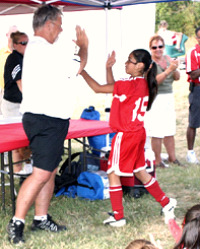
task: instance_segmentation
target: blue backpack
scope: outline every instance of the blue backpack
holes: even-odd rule
[[[101,200],[109,198],[109,187],[108,178],[106,172],[102,171],[91,172],[85,171],[80,174],[77,181],[78,181],[77,192],[77,196],[91,200]]]
[[[106,146],[106,135],[98,135],[96,136],[88,137],[89,145],[93,148],[99,150],[104,147]],[[100,120],[100,114],[99,112],[95,110],[94,106],[89,106],[89,108],[84,109],[81,115],[81,118],[89,120]],[[100,152],[95,150],[92,150],[93,154],[100,155]]]

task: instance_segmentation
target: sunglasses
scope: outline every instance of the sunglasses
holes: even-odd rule
[[[23,41],[21,42],[16,43],[18,44],[22,44],[20,45],[26,46],[28,42],[29,41]]]
[[[157,48],[161,49],[165,46],[164,45],[161,45],[157,46],[152,46],[151,49],[156,50]]]

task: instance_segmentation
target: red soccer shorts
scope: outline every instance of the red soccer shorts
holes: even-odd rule
[[[141,129],[141,130],[133,132],[118,132],[115,136],[112,141],[111,150],[108,162],[108,168],[107,172],[108,174],[114,171],[116,175],[123,176],[133,176],[133,172],[136,172],[146,168],[145,161],[144,148],[146,137],[146,133],[144,128]]]

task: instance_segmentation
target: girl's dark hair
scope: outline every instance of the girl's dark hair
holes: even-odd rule
[[[137,63],[142,62],[144,65],[144,72],[148,83],[149,93],[149,99],[147,108],[147,112],[151,107],[154,100],[156,96],[158,87],[157,84],[156,78],[157,72],[157,67],[155,63],[154,61],[153,63],[150,53],[146,50],[142,49],[139,49],[132,51],[132,53],[131,53],[135,59]]]
[[[19,39],[20,41],[21,36],[27,36],[27,34],[23,32],[18,31],[16,32],[11,33],[10,37],[12,40],[13,44],[18,44]]]
[[[33,29],[35,30],[43,26],[48,20],[55,21],[59,15],[63,15],[62,14],[61,10],[54,6],[46,4],[44,4],[35,11],[33,18]]]
[[[200,247],[200,204],[198,204],[189,209],[186,214],[184,219],[185,223],[180,241],[178,242],[174,248],[175,249],[185,248],[190,249],[199,249]]]

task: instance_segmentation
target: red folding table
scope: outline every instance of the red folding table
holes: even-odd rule
[[[12,119],[8,122],[4,119],[0,119],[0,143],[1,165],[1,182],[2,200],[3,210],[5,210],[5,183],[4,176],[5,172],[4,170],[5,164],[4,162],[5,152],[8,152],[8,162],[10,178],[10,190],[12,205],[12,210],[14,215],[15,209],[15,201],[14,186],[13,167],[12,154],[12,150],[21,148],[29,145],[29,142],[23,128],[21,121],[12,120]],[[107,121],[88,120],[82,119],[75,120],[71,119],[69,129],[66,139],[68,139],[68,148],[69,160],[70,162],[71,150],[71,139],[83,138],[82,145],[83,143],[83,154],[86,155],[86,137],[99,135],[108,134],[113,132],[109,125]]]

